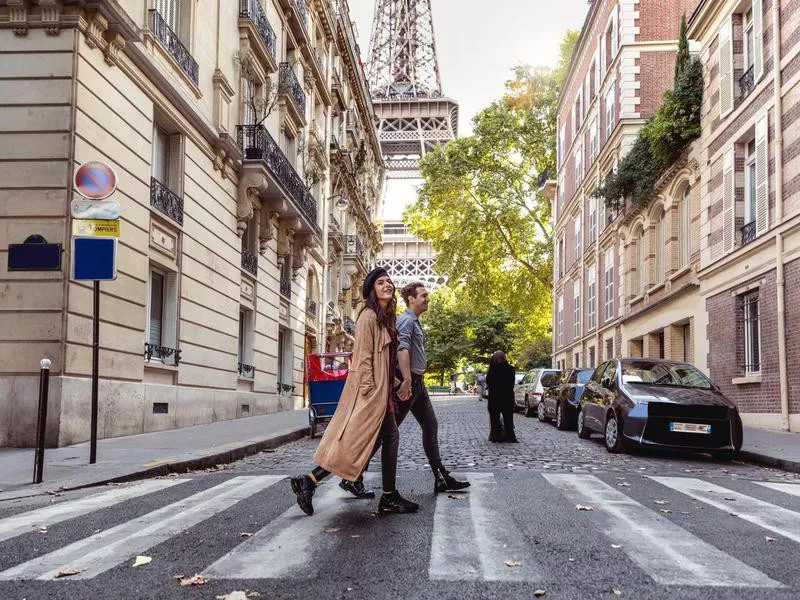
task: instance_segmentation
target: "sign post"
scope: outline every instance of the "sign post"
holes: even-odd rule
[[[119,202],[106,199],[116,190],[117,178],[112,168],[104,163],[95,161],[82,164],[76,171],[74,178],[74,190],[87,200],[73,200],[71,205],[72,227],[72,280],[93,281],[93,327],[90,441],[90,464],[96,464],[97,444],[99,359],[99,327],[100,281],[116,279],[117,270],[116,266],[117,244],[120,233]]]

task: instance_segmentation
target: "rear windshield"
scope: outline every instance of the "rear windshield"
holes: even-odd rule
[[[673,363],[638,361],[622,361],[622,384],[629,384],[633,383],[708,389],[713,387],[711,381],[701,372],[693,366],[683,363]]]

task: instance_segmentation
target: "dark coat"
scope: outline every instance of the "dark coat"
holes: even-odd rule
[[[488,397],[490,402],[500,407],[507,404],[513,404],[514,400],[515,372],[515,368],[511,365],[507,363],[502,363],[498,364],[492,363],[489,368],[486,377],[486,383],[488,387]]]

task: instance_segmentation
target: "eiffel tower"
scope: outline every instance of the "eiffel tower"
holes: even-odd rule
[[[416,179],[420,177],[419,169],[421,157],[436,147],[455,139],[458,125],[458,103],[443,95],[436,51],[431,6],[431,0],[377,0],[370,42],[370,56],[367,72],[375,112],[379,121],[378,133],[388,179]],[[384,228],[384,247],[381,258],[398,286],[417,279],[434,288],[445,281],[434,272],[435,255],[429,244],[411,235],[402,223],[386,221]]]

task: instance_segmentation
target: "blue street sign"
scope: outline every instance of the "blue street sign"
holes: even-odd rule
[[[31,235],[21,244],[10,244],[8,248],[8,271],[56,271],[61,269],[61,259],[62,245],[48,243],[41,235]]]
[[[72,237],[72,279],[86,281],[116,280],[117,273],[116,264],[117,238],[103,237]]]

